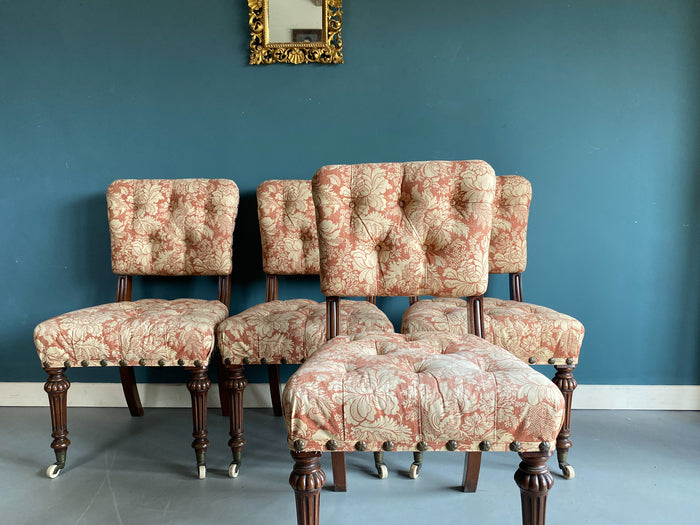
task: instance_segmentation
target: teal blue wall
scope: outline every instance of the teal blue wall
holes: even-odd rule
[[[534,192],[529,235],[530,259],[525,278],[525,299],[577,316],[587,329],[577,378],[584,384],[700,384],[700,3],[695,0],[480,1],[446,0],[441,2],[346,0],[344,23],[345,64],[338,66],[248,66],[247,3],[233,0],[63,0],[0,0],[0,276],[0,381],[42,381],[44,377],[31,340],[34,324],[62,312],[113,300],[116,282],[110,271],[104,190],[116,178],[228,177],[236,181],[244,195],[237,230],[232,314],[264,299],[253,192],[258,184],[268,178],[310,178],[319,166],[330,163],[484,158],[501,174],[519,173],[532,181]],[[137,284],[135,294],[214,296],[216,283],[187,281],[168,291],[163,280]],[[116,370],[71,370],[73,381],[114,381]],[[306,281],[283,289],[283,295],[319,296],[317,283]],[[398,324],[405,300],[381,301]],[[141,380],[178,380],[156,370],[142,373]],[[507,293],[502,279],[490,289],[496,296]]]

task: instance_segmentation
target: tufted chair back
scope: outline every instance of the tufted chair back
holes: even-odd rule
[[[520,273],[525,270],[527,263],[527,245],[526,240],[529,209],[532,196],[532,190],[530,182],[521,176],[497,176],[496,194],[494,202],[494,213],[489,254],[490,274]]]
[[[489,264],[488,257],[496,182],[495,174],[490,165],[482,161],[430,161],[416,162],[325,166],[314,175],[312,186],[317,218],[321,267],[320,271],[322,292],[327,296],[399,296],[422,295],[461,297],[483,294],[487,288]]]
[[[232,239],[239,198],[238,188],[233,181],[224,179],[186,179],[172,180],[152,179],[148,180],[117,180],[110,185],[107,191],[108,216],[111,237],[112,267],[114,273],[121,275],[148,275],[171,276],[196,275],[229,275],[232,268]]]
[[[315,214],[310,180],[271,180],[261,183],[257,190],[258,215],[260,227],[262,249],[263,267],[264,272],[269,275],[313,275],[319,273],[319,253]]]

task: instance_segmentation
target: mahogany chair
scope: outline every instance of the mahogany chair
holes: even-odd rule
[[[575,474],[573,467],[567,462],[568,452],[572,444],[570,426],[572,394],[577,385],[572,372],[577,366],[584,333],[583,325],[572,317],[544,307],[523,302],[522,275],[527,263],[527,249],[526,238],[529,209],[532,193],[530,182],[519,176],[502,176],[497,178],[496,197],[494,203],[494,219],[489,252],[489,270],[491,274],[510,274],[510,301],[487,297],[483,299],[484,338],[532,365],[552,364],[557,371],[552,381],[559,387],[566,401],[566,413],[563,427],[557,438],[557,453],[559,466],[565,479],[572,479]],[[471,312],[464,301],[448,299],[414,301],[404,314],[402,332],[443,331],[459,334],[471,333]]]
[[[231,412],[230,443],[233,459],[229,467],[229,475],[236,478],[240,470],[243,447],[245,443],[243,425],[243,395],[247,382],[243,373],[244,365],[267,364],[271,398],[275,416],[282,416],[280,393],[280,364],[301,364],[317,350],[326,340],[325,304],[308,299],[278,300],[278,276],[319,275],[318,236],[310,180],[270,180],[262,183],[257,190],[258,214],[261,236],[263,267],[267,281],[265,301],[223,321],[217,329],[217,340],[227,377],[226,390],[230,395]],[[389,319],[370,301],[344,301],[343,306],[347,312],[342,329],[349,333],[376,331],[393,333],[394,329]],[[377,457],[377,465],[379,477],[386,477],[386,468],[381,457]]]
[[[479,475],[469,458],[486,451],[516,451],[522,460],[514,478],[521,491],[524,525],[544,525],[547,494],[554,481],[545,463],[552,454],[550,443],[556,438],[564,418],[564,399],[554,384],[510,353],[474,335],[461,336],[443,333],[341,335],[344,310],[340,296],[398,296],[479,297],[486,290],[488,279],[488,254],[496,181],[492,168],[483,161],[425,162],[328,166],[320,169],[312,180],[319,236],[321,289],[326,298],[329,341],[310,357],[288,381],[283,394],[283,405],[294,468],[289,478],[296,495],[298,524],[319,524],[320,493],[326,477],[318,463],[323,452],[332,451],[334,483],[344,488],[344,453],[352,451],[468,451],[463,483],[465,491],[472,491],[474,477]]]
[[[134,366],[181,367],[191,372],[191,378],[187,385],[192,397],[193,431],[198,476],[201,480],[206,476],[207,426],[207,394],[210,384],[207,374],[209,360],[215,344],[215,326],[228,315],[233,231],[239,203],[238,189],[234,181],[221,179],[193,179],[117,180],[107,189],[107,199],[111,246],[112,269],[118,276],[116,302],[70,312],[40,323],[34,330],[34,340],[42,365],[49,376],[45,386],[49,399],[56,462],[48,467],[46,475],[54,479],[65,466],[67,449],[70,444],[67,427],[67,394],[70,384],[65,374],[67,367],[118,366],[126,400],[132,416],[142,416],[143,412],[135,380]],[[146,299],[131,301],[133,275],[152,276],[219,276],[218,300],[182,299],[172,300]]]

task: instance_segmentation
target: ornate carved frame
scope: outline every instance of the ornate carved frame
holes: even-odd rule
[[[250,64],[271,64],[276,62],[296,64],[316,62],[326,64],[343,63],[341,30],[342,24],[342,0],[323,0],[322,6],[323,20],[323,42],[308,42],[298,43],[294,42],[276,43],[269,43],[268,10],[270,0],[248,0],[249,12],[249,23],[251,32],[250,49]]]

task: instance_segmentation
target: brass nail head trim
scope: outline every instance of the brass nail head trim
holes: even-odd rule
[[[89,366],[89,362],[87,360],[83,360],[82,362],[81,360],[81,366],[83,367],[87,367]]]
[[[389,452],[387,451],[392,451],[394,448],[394,443],[391,441],[385,441],[382,446],[383,450]]]
[[[232,363],[232,362],[231,358],[226,358],[225,361],[224,361],[226,365],[231,365]]]
[[[72,365],[71,361],[67,360],[64,363],[64,367],[66,368],[70,368]]]
[[[296,440],[295,440],[293,444],[294,448],[295,451],[299,452],[303,451],[306,446],[306,442],[304,440],[298,439]]]
[[[165,365],[165,361],[162,359],[161,358],[158,362],[158,364],[160,367],[164,367]]]
[[[183,359],[178,359],[177,364],[180,366],[184,366],[185,362]]]
[[[537,360],[535,357],[530,357],[528,360],[528,361],[530,364],[534,364],[538,361]]]
[[[267,359],[262,357],[260,361],[262,365],[267,365],[268,363]]]
[[[334,440],[329,440],[328,442],[327,440],[326,447],[327,449],[333,451],[337,449],[338,447],[338,443]]]
[[[486,441],[482,441],[479,445],[479,448],[480,450],[485,452],[490,451],[491,447],[491,445],[489,441],[485,440]]]
[[[246,365],[250,364],[250,359],[247,357],[246,357],[243,359],[243,363]]]
[[[554,365],[556,363],[556,359],[554,358],[550,358],[548,361],[549,364]]]
[[[418,443],[416,447],[419,451],[423,452],[428,450],[428,446],[427,442],[423,441],[422,441]]]
[[[516,441],[514,441],[510,443],[509,448],[512,451],[516,452],[520,452],[522,448],[520,442]]]
[[[139,365],[142,366],[146,366],[146,360],[144,359],[140,359],[139,361]]]
[[[282,357],[280,361],[281,363],[282,364],[286,364],[288,363],[288,359],[284,357],[283,358]]]
[[[568,365],[572,365],[574,361],[573,358],[570,357],[566,359],[566,364]]]
[[[446,443],[446,447],[448,451],[454,451],[457,449],[458,445],[456,441],[454,440],[450,440]]]
[[[539,450],[542,452],[549,452],[550,448],[550,443],[545,441],[542,441],[539,446]]]
[[[106,359],[102,359],[101,361],[100,359],[100,364],[102,367],[106,367],[108,364],[107,360]]]
[[[355,445],[355,449],[358,451],[365,451],[366,449],[366,443],[363,441],[358,441]]]

